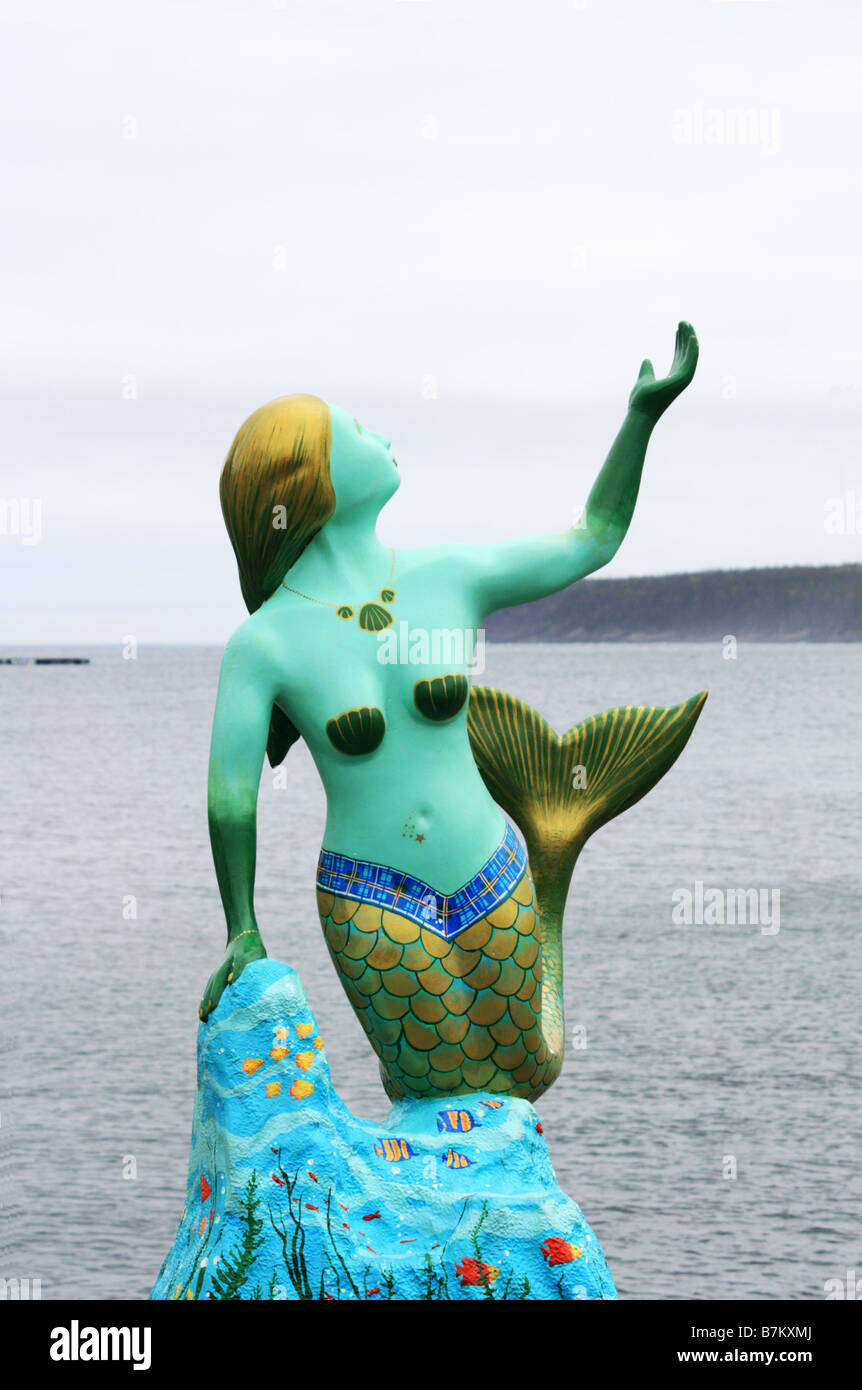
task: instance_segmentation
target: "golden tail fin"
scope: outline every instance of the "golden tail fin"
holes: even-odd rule
[[[688,740],[708,694],[702,692],[683,703],[668,707],[625,706],[592,716],[560,737],[530,706],[510,695],[481,685],[471,690],[468,727],[472,750],[482,776],[494,799],[521,829],[527,845],[539,909],[545,920],[560,925],[571,876],[580,850],[591,833],[642,798],[671,767]]]
[[[482,776],[494,799],[515,821],[525,837],[536,896],[542,943],[542,986],[541,1029],[548,1050],[547,1069],[528,1099],[536,1099],[559,1075],[565,1051],[562,931],[563,914],[572,872],[582,846],[596,829],[635,803],[651,789],[678,757],[689,737],[707,696],[704,691],[680,705],[668,707],[619,707],[589,718],[561,737],[529,706],[509,695],[487,687],[472,688],[467,724],[473,753]]]

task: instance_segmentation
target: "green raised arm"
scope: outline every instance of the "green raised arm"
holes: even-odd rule
[[[656,379],[651,362],[645,359],[629,400],[628,412],[591,491],[579,520],[563,533],[488,546],[464,547],[463,556],[483,614],[535,600],[563,589],[609,562],[614,557],[630,525],[637,498],[647,448],[654,424],[693,378],[698,358],[698,343],[692,326],[684,322],[679,324],[673,361],[667,377]]]

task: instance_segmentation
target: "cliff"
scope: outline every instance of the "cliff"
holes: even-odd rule
[[[489,619],[485,630],[489,639],[508,642],[683,641],[720,641],[725,634],[756,641],[862,641],[862,564],[824,567],[790,567],[702,572],[620,579],[590,579],[535,603],[499,611]]]

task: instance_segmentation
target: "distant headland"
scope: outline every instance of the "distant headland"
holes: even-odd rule
[[[0,665],[40,666],[45,665],[79,665],[90,664],[90,657],[35,657],[15,656],[13,657],[0,657]]]
[[[709,571],[632,578],[586,580],[534,604],[498,611],[486,623],[487,638],[499,642],[719,641],[726,635],[762,642],[841,642],[862,640],[862,564],[833,566],[787,567]]]

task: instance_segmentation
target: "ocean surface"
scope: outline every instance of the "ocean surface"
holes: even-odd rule
[[[622,1299],[822,1299],[825,1282],[862,1269],[862,1069],[860,1062],[862,814],[859,713],[862,645],[742,645],[729,661],[719,645],[490,646],[481,678],[533,703],[558,730],[616,703],[674,703],[706,687],[711,695],[688,747],[662,784],[588,843],[576,870],[564,924],[569,1053],[561,1077],[538,1106],[559,1179],[597,1231]],[[69,649],[93,657],[90,667],[0,667],[2,1038],[0,1277],[40,1279],[42,1298],[145,1298],[173,1241],[183,1203],[195,1081],[195,1044],[199,995],[223,950],[224,928],[206,833],[206,768],[220,652],[213,648],[151,647],[127,661],[119,648]],[[268,952],[298,969],[324,1034],[336,1086],[355,1113],[374,1119],[388,1110],[374,1057],[334,974],[316,916],[313,881],[324,816],[323,795],[312,762],[297,744],[278,779],[266,766],[260,796],[257,911]],[[673,921],[698,881],[705,902],[738,888],[758,890],[770,921],[737,925]]]

